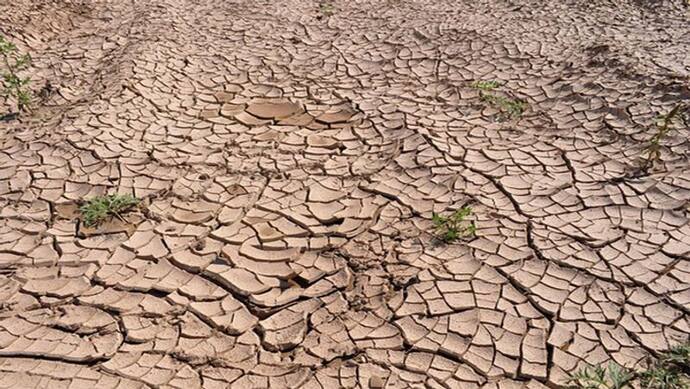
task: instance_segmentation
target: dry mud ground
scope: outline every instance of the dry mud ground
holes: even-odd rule
[[[662,140],[661,159],[646,173],[637,166],[655,132],[654,119],[689,97],[690,50],[688,5],[680,1],[476,1],[424,0],[311,1],[178,0],[58,1],[7,0],[0,2],[0,30],[33,56],[34,111],[18,120],[0,123],[0,388],[409,388],[540,388],[562,384],[565,376],[579,367],[612,360],[632,367],[647,356],[687,339],[690,328],[690,130],[678,127]],[[116,191],[144,198],[144,208],[94,229],[84,228],[75,209],[81,200]],[[433,244],[431,211],[445,213],[472,203],[477,237],[448,245]],[[476,80],[500,80],[499,96],[524,99],[528,107],[521,116],[508,117],[482,99],[471,85]]]

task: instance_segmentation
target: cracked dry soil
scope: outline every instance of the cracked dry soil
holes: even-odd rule
[[[655,132],[655,117],[689,98],[690,56],[688,5],[683,1],[443,0],[285,1],[138,0],[98,1],[18,0],[0,2],[0,30],[34,58],[31,77],[36,99],[32,113],[0,123],[0,387],[9,388],[522,388],[556,387],[577,368],[611,360],[630,366],[687,338],[690,331],[690,130],[680,126],[663,139],[661,158],[649,172],[639,171],[639,159]],[[80,226],[77,208],[82,200],[108,193],[128,193],[143,199],[145,208],[91,230]],[[446,213],[472,203],[476,237],[448,245],[433,244],[431,212]],[[500,96],[523,99],[527,108],[520,117],[508,117],[481,100],[473,81],[498,80]]]

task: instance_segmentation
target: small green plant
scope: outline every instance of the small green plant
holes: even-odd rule
[[[484,93],[480,92],[480,96],[481,100],[499,109],[503,114],[509,118],[516,118],[521,116],[524,112],[527,106],[525,102],[521,100],[516,99],[512,99],[492,94]]]
[[[105,221],[110,217],[114,216],[124,221],[121,215],[139,204],[140,200],[130,195],[123,195],[116,194],[112,195],[100,196],[88,200],[85,204],[80,207],[80,211],[83,217],[83,222],[86,227],[93,227],[98,225]]]
[[[665,353],[660,357],[660,362],[667,364],[675,364],[680,366],[684,366],[690,369],[690,342],[682,344],[680,344],[672,347]]]
[[[432,221],[435,228],[436,236],[445,243],[451,243],[461,238],[466,237],[473,236],[476,230],[475,222],[467,221],[466,218],[471,215],[472,211],[471,207],[467,206],[464,206],[449,216],[445,216],[435,213],[432,214]]]
[[[662,141],[674,127],[677,122],[682,120],[681,116],[683,105],[677,104],[667,115],[658,115],[656,124],[657,130],[655,135],[650,139],[650,143],[646,149],[647,156],[642,161],[641,166],[643,170],[647,170],[653,166],[657,162],[661,161],[661,143]]]
[[[686,389],[690,388],[690,343],[686,342],[672,347],[666,352],[660,355],[658,359],[652,363],[647,370],[640,373],[640,382],[645,389]]]
[[[640,382],[643,388],[648,389],[688,389],[688,382],[687,377],[682,374],[678,369],[669,369],[668,367],[658,365],[640,373]]]
[[[332,16],[335,12],[335,9],[333,5],[329,2],[323,2],[319,4],[319,10],[324,16],[328,17]]]
[[[31,93],[28,87],[30,81],[29,77],[23,78],[18,75],[21,71],[27,69],[31,62],[31,58],[29,54],[20,55],[15,44],[8,41],[2,36],[0,36],[0,55],[2,55],[4,70],[2,76],[2,87],[3,85],[2,95],[6,97],[11,97],[15,99],[17,103],[17,113],[28,109],[31,101]]]
[[[497,88],[501,85],[498,81],[492,80],[479,80],[481,81],[476,81],[471,84],[473,88],[485,91],[491,91]]]
[[[498,82],[493,80],[488,81],[476,81],[471,84],[472,87],[479,90],[480,99],[484,102],[500,110],[501,112],[501,120],[520,117],[527,108],[527,104],[523,100],[509,98],[494,94],[490,92],[502,85]]]
[[[611,362],[608,367],[594,366],[589,366],[582,368],[571,374],[567,381],[568,387],[580,389],[613,389],[632,388],[632,380],[638,380],[642,389],[690,389],[690,343],[685,343],[673,347],[650,362],[645,370],[637,372]]]
[[[567,382],[570,387],[586,389],[621,389],[627,386],[635,376],[634,372],[626,368],[614,363],[610,363],[607,367],[597,366],[587,366],[578,370],[571,374]]]

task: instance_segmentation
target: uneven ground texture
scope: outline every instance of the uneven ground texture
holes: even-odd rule
[[[0,124],[0,388],[409,388],[540,388],[562,384],[565,376],[579,367],[611,360],[630,366],[689,337],[690,329],[690,130],[677,126],[661,142],[661,158],[646,173],[637,167],[656,131],[655,118],[689,97],[690,50],[688,5],[681,1],[463,0],[315,1],[184,0],[50,1],[0,1],[0,31],[33,56],[34,112]],[[120,192],[143,198],[141,209],[93,229],[82,226],[77,208],[85,198]],[[477,236],[446,245],[433,241],[432,211],[446,215],[471,203]],[[509,116],[481,98],[472,81],[499,80],[498,96],[523,99],[528,105],[522,116]]]

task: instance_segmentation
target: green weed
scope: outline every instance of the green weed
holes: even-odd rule
[[[648,370],[640,373],[640,381],[644,388],[653,389],[686,389],[690,388],[690,342],[686,342],[672,347],[655,361]]]
[[[10,97],[15,99],[17,104],[17,113],[28,109],[31,102],[31,92],[28,86],[30,82],[30,77],[23,78],[19,76],[20,72],[27,69],[31,63],[31,58],[29,54],[20,55],[15,44],[8,41],[2,36],[0,36],[0,54],[2,58],[4,69],[2,76],[2,95],[6,97]]]
[[[479,80],[481,81],[476,81],[471,84],[473,88],[485,91],[489,91],[493,90],[497,88],[501,85],[498,81],[492,80]]]
[[[110,217],[114,216],[124,221],[121,215],[139,204],[140,200],[130,195],[122,195],[117,194],[113,195],[99,196],[89,200],[79,208],[83,218],[83,222],[86,227],[93,227],[98,225],[105,221]]]
[[[660,366],[658,365],[640,373],[640,382],[643,388],[650,389],[688,389],[688,378],[677,369],[670,369],[665,366]]]
[[[686,343],[682,344],[679,344],[670,348],[669,350],[660,357],[661,362],[667,364],[675,364],[680,366],[684,366],[690,369],[690,343]]]
[[[527,106],[525,102],[521,100],[516,99],[512,99],[492,94],[484,93],[480,92],[480,97],[482,101],[497,108],[509,118],[516,118],[521,116],[524,112]]]
[[[639,373],[611,362],[607,367],[595,366],[588,366],[578,370],[570,375],[567,383],[571,388],[584,389],[612,389],[633,388],[632,381],[637,380],[643,389],[690,389],[690,343],[685,343],[673,347],[650,362],[647,368]]]
[[[645,151],[646,151],[647,157],[641,161],[642,169],[646,171],[656,163],[661,161],[661,142],[663,140],[679,121],[682,121],[681,115],[683,106],[682,104],[678,104],[667,114],[658,116],[656,124],[657,132],[650,140],[650,142]]]
[[[432,215],[432,221],[434,225],[437,238],[446,243],[451,243],[461,238],[473,236],[476,230],[476,227],[474,223],[465,219],[472,214],[472,208],[468,206],[464,206],[448,216],[443,216],[434,212]]]
[[[523,114],[527,107],[526,102],[518,99],[509,98],[488,92],[490,92],[502,85],[498,82],[493,80],[488,81],[476,81],[471,84],[472,87],[479,90],[480,99],[487,104],[496,108],[501,112],[501,120],[507,119],[518,118]]]
[[[335,12],[335,9],[333,5],[329,2],[323,2],[319,4],[319,10],[324,16],[328,17],[332,16]]]
[[[597,366],[587,366],[571,374],[567,382],[572,387],[586,389],[621,389],[627,386],[630,381],[635,377],[634,372],[626,368],[614,363],[610,363],[607,367]]]

